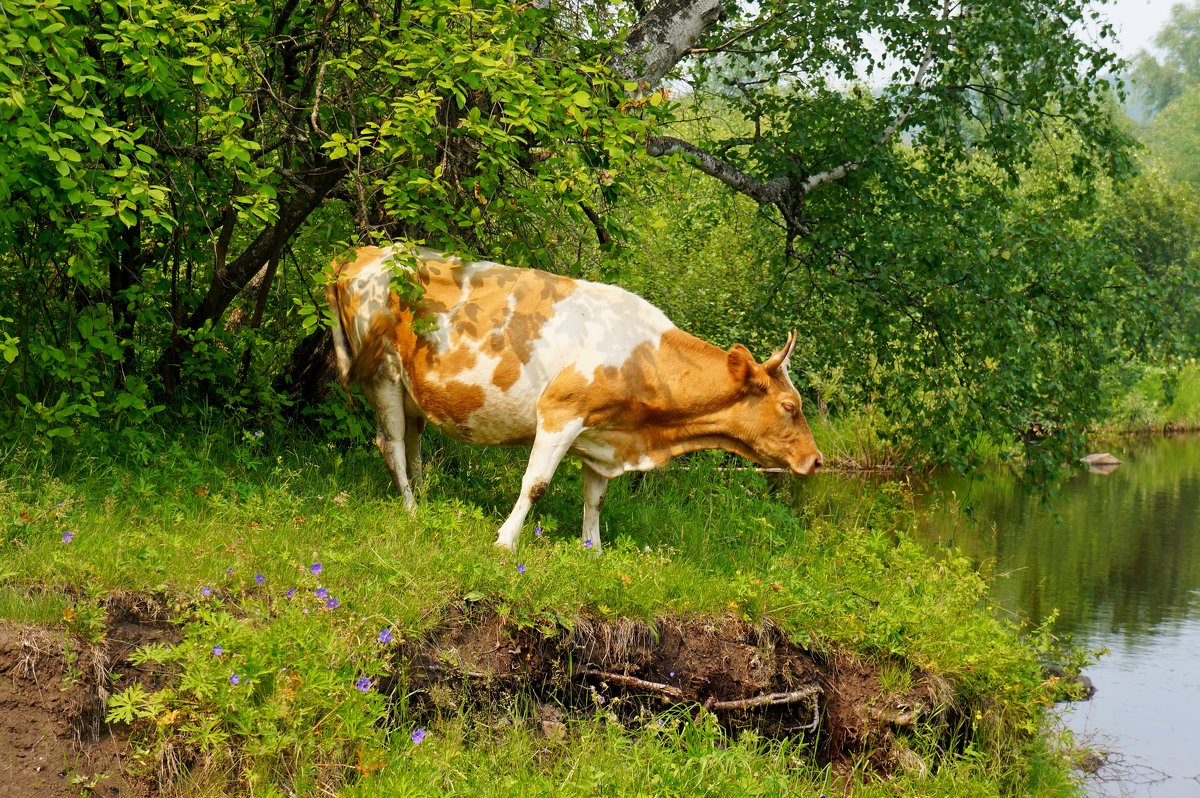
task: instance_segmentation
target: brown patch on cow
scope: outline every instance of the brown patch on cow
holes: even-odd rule
[[[439,382],[476,366],[475,350],[498,360],[490,381],[502,391],[507,391],[519,378],[524,364],[528,362],[545,323],[553,316],[553,306],[574,291],[574,281],[542,272],[504,267],[473,266],[452,261],[423,260],[419,262],[418,279],[425,293],[415,307],[398,302],[401,327],[408,326],[414,319],[435,325],[438,314],[450,314],[447,323],[448,347],[442,352],[423,339],[401,332],[397,343],[419,399],[438,388]],[[429,385],[429,392],[421,390],[421,385]]]
[[[447,430],[462,435],[467,435],[466,424],[470,415],[484,405],[484,393],[480,386],[453,380],[446,383],[433,386],[426,382],[421,383],[413,382],[414,398],[430,420],[437,426],[448,426],[452,423],[458,430],[452,428]]]
[[[349,371],[349,381],[354,382],[364,382],[376,374],[385,355],[392,346],[394,331],[394,323],[389,313],[378,313],[372,320],[366,333],[355,349]]]
[[[548,482],[540,481],[532,485],[530,491],[530,500],[534,503],[538,503],[545,494],[548,488]]]
[[[351,279],[359,274],[365,268],[381,259],[384,253],[383,249],[373,246],[365,246],[356,250],[353,261],[344,260],[337,265],[337,274],[340,279]]]

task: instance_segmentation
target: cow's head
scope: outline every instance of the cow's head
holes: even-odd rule
[[[787,372],[788,360],[798,338],[793,331],[784,346],[760,365],[743,345],[737,343],[728,351],[728,367],[735,382],[739,387],[740,397],[733,408],[733,424],[737,431],[737,437],[753,451],[754,459],[767,466],[784,467],[799,475],[811,475],[821,468],[823,459],[801,409],[801,399]]]

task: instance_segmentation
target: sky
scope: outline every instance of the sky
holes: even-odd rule
[[[1153,39],[1169,19],[1171,7],[1185,0],[1114,0],[1099,8],[1113,24],[1118,37],[1118,42],[1114,49],[1118,54],[1127,59],[1136,54],[1140,49],[1153,49]]]

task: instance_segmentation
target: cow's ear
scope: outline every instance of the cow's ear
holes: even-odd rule
[[[764,368],[756,362],[753,356],[747,348],[741,344],[736,344],[728,350],[727,363],[731,374],[735,382],[742,387],[743,391],[759,393],[766,392],[769,386],[769,379]]]
[[[789,335],[784,347],[772,354],[768,360],[763,363],[763,367],[768,374],[776,374],[781,369],[786,371],[790,357],[797,341],[798,336],[796,331],[792,331]]]

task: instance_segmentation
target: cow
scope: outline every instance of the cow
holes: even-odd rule
[[[484,261],[466,261],[420,247],[358,248],[353,259],[336,260],[327,292],[339,378],[344,388],[359,383],[378,420],[377,443],[405,505],[413,509],[420,472],[420,437],[427,422],[453,438],[478,444],[532,446],[517,501],[498,533],[496,545],[514,550],[528,513],[545,491],[562,458],[569,452],[583,462],[583,536],[587,547],[600,551],[600,512],[609,480],[626,472],[650,470],[683,453],[703,449],[726,449],[759,464],[809,476],[822,467],[822,458],[801,409],[801,399],[787,372],[796,334],[761,364],[740,343],[725,351],[676,328],[656,306],[618,287]]]

